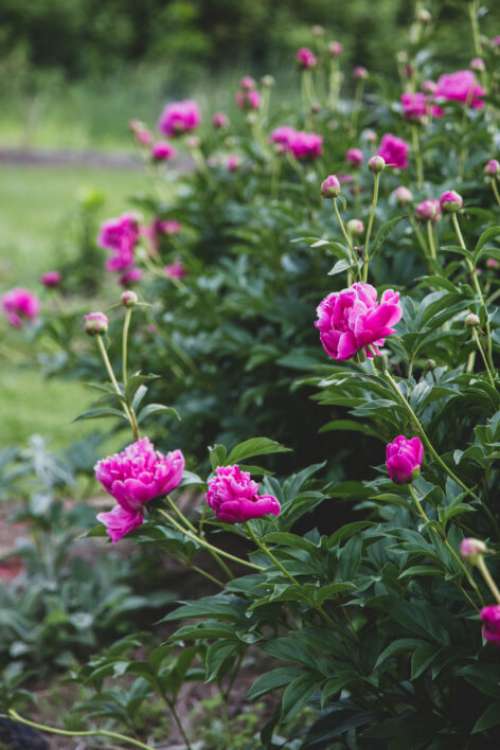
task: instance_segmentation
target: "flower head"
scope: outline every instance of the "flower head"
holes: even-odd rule
[[[181,261],[177,260],[170,264],[164,267],[164,272],[167,277],[171,279],[180,279],[184,277],[187,273],[185,267]]]
[[[48,289],[57,287],[61,284],[62,277],[61,273],[57,271],[49,271],[42,274],[40,279],[41,283]]]
[[[348,231],[351,235],[356,235],[358,236],[363,234],[364,230],[364,226],[363,222],[359,219],[353,218],[348,221],[346,226]]]
[[[409,120],[419,121],[429,114],[430,109],[426,95],[420,92],[415,93],[407,92],[401,95],[400,99],[404,117]]]
[[[388,474],[391,480],[399,484],[411,483],[418,475],[424,458],[424,450],[422,442],[420,438],[416,436],[409,439],[402,435],[399,435],[390,443],[386,447],[386,466]]]
[[[255,89],[256,87],[256,83],[253,77],[247,75],[240,79],[239,85],[241,89],[249,91]]]
[[[121,302],[123,306],[128,308],[133,307],[138,304],[138,296],[134,291],[130,290],[125,290],[121,295]]]
[[[362,66],[356,66],[353,70],[353,75],[354,79],[359,80],[364,80],[368,78],[368,72],[366,68]]]
[[[305,70],[315,67],[317,63],[317,59],[315,54],[308,48],[302,47],[297,51],[296,55],[296,59],[300,67]]]
[[[436,98],[448,101],[456,101],[464,104],[474,109],[479,109],[484,107],[484,103],[483,98],[486,92],[478,82],[473,72],[469,70],[462,70],[454,73],[441,75],[437,82],[434,94]]]
[[[232,154],[228,156],[226,160],[226,169],[230,172],[236,172],[241,165],[241,159],[239,155]]]
[[[480,73],[485,71],[486,67],[484,61],[481,57],[476,57],[471,60],[469,65],[470,69],[476,72]]]
[[[404,186],[400,186],[396,188],[393,194],[396,201],[399,205],[405,205],[413,201],[413,195],[411,191]]]
[[[289,149],[294,158],[300,161],[305,160],[313,160],[322,155],[323,143],[323,139],[321,135],[312,132],[298,131],[294,131],[289,143]]]
[[[127,288],[134,285],[141,281],[143,274],[142,270],[135,266],[131,266],[133,267],[128,268],[120,275],[119,279],[119,283],[121,287]]]
[[[269,515],[279,515],[281,509],[279,501],[272,495],[258,495],[259,488],[257,483],[251,479],[251,475],[236,465],[230,466],[219,466],[216,470],[214,476],[208,480],[208,490],[206,496],[207,503],[214,512],[219,520],[228,523],[239,523]]]
[[[358,168],[363,162],[364,157],[361,149],[357,148],[349,148],[346,152],[345,156],[345,160],[349,163]]]
[[[339,196],[341,192],[341,187],[340,182],[336,175],[330,175],[325,178],[321,184],[321,195],[326,198],[335,198]]]
[[[343,49],[343,45],[338,41],[334,41],[336,40],[330,42],[328,46],[328,50],[331,56],[335,58],[339,57],[342,53]]]
[[[177,154],[174,148],[168,141],[159,141],[152,147],[151,154],[153,161],[161,162],[162,161],[167,161],[173,158]]]
[[[476,563],[479,557],[485,554],[487,550],[486,544],[481,540],[473,538],[464,538],[460,544],[460,552],[461,556],[472,564]]]
[[[142,510],[132,511],[124,510],[120,505],[116,505],[111,511],[98,514],[96,519],[105,526],[108,535],[113,543],[117,542],[126,535],[130,533],[143,524],[144,520],[144,516]]]
[[[229,120],[228,116],[224,113],[220,112],[215,112],[212,117],[212,124],[214,128],[219,129],[223,129],[229,127]]]
[[[483,635],[486,640],[494,643],[500,646],[500,607],[499,603],[494,605],[490,605],[483,608],[480,613],[480,618],[483,625]]]
[[[377,152],[379,156],[383,157],[387,165],[390,166],[401,169],[407,169],[409,164],[409,145],[403,140],[390,133],[386,133],[382,138]]]
[[[495,159],[490,159],[486,164],[484,168],[484,173],[489,176],[500,176],[500,162]]]
[[[171,137],[176,137],[195,130],[199,125],[201,121],[201,117],[198,105],[194,100],[184,100],[168,104],[164,109],[160,117],[158,125],[159,130],[165,135]]]
[[[318,318],[314,325],[319,331],[322,345],[328,356],[335,360],[344,360],[352,358],[358,351],[363,351],[369,358],[379,354],[379,347],[383,346],[387,336],[394,334],[394,327],[403,316],[399,301],[399,294],[391,290],[386,290],[378,302],[376,289],[369,284],[358,282],[349,288],[337,293],[333,293],[324,298],[317,309]]]
[[[118,217],[107,220],[101,227],[97,241],[99,246],[105,249],[112,251],[112,256],[106,263],[106,268],[110,271],[122,271],[133,265],[134,259],[134,251],[140,235],[139,225],[137,219],[133,214],[126,213]]]
[[[444,212],[453,213],[459,211],[463,206],[463,199],[461,195],[454,191],[446,191],[441,194],[439,199],[439,203],[442,211]]]
[[[101,335],[107,332],[109,321],[107,316],[101,312],[92,312],[84,315],[84,329],[87,334],[92,335]]]
[[[368,169],[375,174],[382,172],[386,166],[386,162],[383,156],[378,154],[371,157],[368,162]]]
[[[26,321],[33,321],[38,317],[40,310],[40,304],[36,295],[24,288],[14,288],[4,294],[1,300],[2,307],[8,322],[12,327],[21,328]]]
[[[441,208],[438,200],[430,199],[426,199],[418,204],[415,209],[415,214],[418,220],[429,221],[437,222],[441,217]]]
[[[261,94],[255,89],[241,89],[235,93],[235,101],[238,107],[243,110],[258,110],[261,105]]]

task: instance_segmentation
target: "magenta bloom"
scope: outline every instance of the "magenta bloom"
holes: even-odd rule
[[[388,166],[390,166],[401,169],[407,169],[409,165],[409,147],[408,143],[392,134],[388,133],[382,137],[377,154],[385,160],[385,161]]]
[[[228,155],[226,162],[226,169],[230,172],[236,172],[239,168],[241,164],[241,158],[237,155]]]
[[[415,209],[415,214],[417,218],[423,221],[430,221],[437,222],[441,217],[441,208],[439,200],[427,199],[418,204]]]
[[[119,280],[119,284],[123,287],[127,288],[141,281],[143,274],[142,270],[134,266],[127,269],[124,273],[120,275]]]
[[[360,166],[363,162],[364,157],[363,156],[363,152],[358,148],[351,148],[347,150],[345,156],[345,160],[349,163],[356,167]]]
[[[212,123],[214,128],[219,129],[227,128],[229,125],[229,119],[226,114],[221,112],[218,112],[213,115],[212,119]]]
[[[320,332],[321,343],[328,356],[335,360],[344,360],[352,358],[358,351],[363,351],[370,358],[379,353],[379,347],[383,346],[386,337],[395,333],[394,327],[403,316],[399,301],[399,293],[386,289],[378,303],[376,289],[369,284],[360,282],[347,289],[328,295],[317,308],[318,318],[314,325]]]
[[[143,522],[143,505],[149,501],[167,494],[178,486],[181,482],[185,464],[182,452],[177,450],[165,455],[155,450],[148,438],[143,438],[128,446],[121,452],[100,461],[95,466],[96,478],[110,495],[117,501],[118,505],[109,513],[99,515],[98,520],[105,524],[113,543]]]
[[[270,137],[271,142],[275,143],[283,151],[289,150],[290,144],[295,135],[297,131],[293,128],[289,126],[280,126],[272,131]]]
[[[247,75],[240,79],[239,85],[241,89],[248,90],[248,91],[256,88],[256,83],[252,76]]]
[[[154,161],[167,161],[175,157],[176,153],[175,149],[171,144],[166,141],[158,141],[152,148],[151,152],[151,156]]]
[[[105,249],[111,250],[113,254],[106,263],[106,268],[110,271],[122,271],[133,265],[134,259],[134,250],[140,235],[139,225],[136,218],[132,214],[126,213],[119,217],[108,220],[101,227],[97,241],[99,246]]]
[[[477,80],[473,72],[469,70],[462,70],[451,74],[447,74],[443,75],[438,79],[435,91],[435,97],[444,99],[446,101],[457,101],[475,109],[479,109],[485,106],[482,98],[486,93]]]
[[[444,191],[439,198],[439,202],[442,212],[454,212],[460,210],[463,206],[463,200],[462,196],[455,191]]]
[[[61,273],[57,271],[49,271],[42,274],[40,280],[43,285],[47,288],[53,288],[58,287],[62,279]]]
[[[359,282],[346,289],[328,295],[319,305],[317,311],[318,319],[314,325],[319,331],[323,348],[330,358],[338,360],[349,359],[362,350],[370,359],[375,354],[380,354],[379,347],[384,345],[385,337],[393,334],[395,325],[400,321],[403,313],[399,303],[399,294],[389,289],[383,293],[379,303],[377,299],[377,291],[372,285]]]
[[[181,261],[177,260],[171,264],[164,267],[164,272],[167,277],[173,279],[180,279],[187,275],[186,269]]]
[[[403,110],[404,117],[409,120],[420,120],[429,113],[429,107],[426,95],[420,92],[414,93],[407,92],[402,94],[400,98]]]
[[[280,502],[272,495],[258,495],[259,488],[257,483],[251,479],[251,475],[236,465],[230,466],[219,466],[216,470],[214,476],[208,480],[208,490],[206,496],[208,504],[219,520],[228,523],[240,523],[268,515],[279,515],[281,510]]]
[[[367,79],[368,75],[368,72],[366,68],[362,66],[356,66],[353,70],[353,75],[354,79],[358,80],[362,80]]]
[[[331,41],[328,46],[328,50],[331,56],[335,58],[340,56],[342,54],[343,48],[342,44],[338,41]]]
[[[261,103],[261,95],[256,89],[243,89],[236,92],[235,97],[236,104],[240,109],[247,110],[259,110]]]
[[[193,100],[183,100],[168,104],[164,109],[159,119],[158,128],[164,135],[171,137],[179,136],[196,129],[199,125],[201,121],[201,115],[197,103]]]
[[[407,439],[404,435],[399,435],[390,443],[386,447],[386,466],[389,477],[394,482],[400,484],[410,483],[418,476],[424,457],[424,450],[422,442],[418,436]]]
[[[323,139],[321,135],[315,133],[311,133],[303,131],[295,131],[291,137],[288,148],[296,160],[313,160],[322,155]]]
[[[494,643],[500,646],[500,605],[496,604],[494,605],[490,605],[483,608],[480,613],[480,618],[483,624],[483,635],[486,640]]]
[[[8,322],[12,327],[21,328],[25,322],[34,320],[38,317],[40,310],[40,304],[36,295],[24,288],[14,288],[3,295],[1,301],[2,307]]]
[[[296,55],[296,59],[302,69],[310,69],[316,66],[317,62],[317,59],[314,53],[308,48],[302,47],[297,51]]]

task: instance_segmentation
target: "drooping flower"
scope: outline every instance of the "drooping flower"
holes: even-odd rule
[[[186,270],[184,265],[179,259],[170,264],[164,267],[164,272],[167,277],[173,279],[180,279],[186,276]]]
[[[201,117],[198,105],[195,100],[183,100],[168,104],[164,109],[160,117],[158,125],[160,132],[170,137],[176,137],[195,130],[199,125],[201,121]]]
[[[363,162],[364,157],[361,149],[357,148],[350,148],[346,151],[345,158],[346,161],[354,166],[359,167]]]
[[[57,271],[49,271],[42,274],[40,279],[41,283],[48,289],[57,287],[61,284],[62,277],[61,273]]]
[[[322,155],[323,139],[321,135],[311,132],[299,131],[295,131],[290,140],[289,145],[289,149],[295,159],[300,161],[305,160],[313,160]]]
[[[259,495],[259,485],[251,479],[251,475],[236,465],[217,467],[214,476],[208,480],[208,490],[206,496],[207,503],[217,516],[218,520],[228,523],[240,523],[267,515],[279,515],[281,509],[279,501],[273,495]]]
[[[175,157],[176,153],[175,149],[169,142],[165,141],[159,141],[152,147],[151,154],[153,161],[160,162],[166,161],[170,160]]]
[[[114,255],[106,261],[106,268],[110,271],[123,271],[133,265],[134,261],[134,250],[139,238],[140,231],[137,219],[133,214],[126,213],[118,217],[108,220],[101,226],[97,241],[99,246],[105,249],[111,250]]]
[[[421,439],[416,436],[409,439],[402,435],[399,435],[390,443],[386,447],[386,466],[388,474],[392,481],[399,484],[411,483],[418,476],[424,457],[424,448]]]
[[[394,327],[400,320],[402,316],[398,293],[387,289],[378,302],[376,289],[369,284],[358,282],[349,288],[337,293],[333,293],[324,298],[317,309],[318,318],[314,326],[319,330],[322,346],[328,356],[335,360],[344,360],[352,358],[358,351],[362,351],[370,358],[381,353],[378,348],[383,346],[387,336],[394,334]]]
[[[415,214],[418,220],[429,221],[437,222],[441,217],[441,207],[438,200],[430,199],[426,199],[418,204],[415,209]]]
[[[40,310],[40,304],[36,295],[24,288],[18,287],[6,292],[1,299],[2,308],[9,324],[15,328],[21,328],[23,324],[29,321],[33,321],[38,317]]]
[[[387,165],[393,167],[401,169],[407,169],[409,164],[409,144],[391,133],[387,133],[382,138],[377,152],[385,161]]]
[[[434,95],[438,99],[442,99],[446,101],[456,101],[464,104],[474,109],[481,109],[484,105],[483,97],[486,93],[484,89],[478,82],[473,72],[469,70],[463,70],[448,74],[444,74],[438,79]]]
[[[142,523],[145,503],[167,494],[177,487],[181,482],[185,464],[182,451],[176,450],[165,455],[155,449],[147,437],[140,439],[120,452],[98,462],[95,467],[95,474],[97,479],[118,504],[110,513],[100,514],[97,519],[105,524],[113,543]]]
[[[296,59],[300,67],[305,70],[315,67],[317,63],[317,59],[315,54],[308,48],[302,47],[297,51],[296,55]]]
[[[483,636],[488,641],[500,646],[500,607],[499,603],[494,605],[490,605],[483,608],[480,613],[480,618],[483,625]]]

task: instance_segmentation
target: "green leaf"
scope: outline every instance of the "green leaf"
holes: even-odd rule
[[[440,652],[436,647],[428,643],[424,643],[416,649],[412,657],[411,664],[411,679],[417,679],[430,665]]]
[[[373,258],[382,245],[389,235],[394,227],[400,222],[407,218],[404,216],[398,216],[391,219],[383,224],[382,225],[375,236],[371,250],[371,257]]]
[[[329,276],[334,276],[347,271],[355,267],[351,261],[345,260],[338,260],[332,268],[328,273]]]
[[[140,425],[148,416],[157,413],[167,413],[176,417],[180,421],[180,417],[176,409],[162,404],[155,403],[151,403],[144,407],[139,413],[137,417],[137,420]]]
[[[309,673],[297,677],[288,685],[283,694],[282,701],[282,708],[283,716],[290,717],[298,713],[307,702],[312,695],[319,687],[319,680],[313,675]]]
[[[387,659],[402,653],[413,653],[415,649],[423,645],[426,645],[426,642],[419,639],[409,638],[403,638],[394,641],[385,648],[379,656],[375,664],[375,670],[381,666]]]
[[[477,720],[472,730],[472,734],[480,733],[500,724],[500,700],[487,708]]]
[[[488,228],[483,231],[478,240],[474,249],[474,260],[477,261],[482,254],[482,250],[488,241],[493,238],[500,236],[500,226],[498,225],[488,227]]]
[[[104,418],[114,416],[112,417],[117,417],[127,421],[127,418],[123,412],[117,409],[109,408],[94,408],[86,411],[81,414],[73,420],[75,422],[85,420]]]
[[[209,447],[209,457],[212,469],[215,470],[218,466],[226,464],[227,451],[224,445],[219,444],[215,444],[214,446]]]
[[[254,700],[276,689],[284,686],[288,684],[296,678],[304,674],[303,668],[298,667],[279,667],[258,677],[254,682],[248,691],[247,696],[249,700]]]
[[[285,447],[281,444],[268,438],[262,437],[254,437],[236,445],[231,451],[225,462],[227,464],[237,463],[247,458],[262,455],[267,455],[286,452],[289,452],[291,449]]]

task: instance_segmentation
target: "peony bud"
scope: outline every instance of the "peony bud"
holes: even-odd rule
[[[338,179],[335,175],[329,175],[321,184],[321,195],[326,198],[336,198],[340,195],[341,191],[341,187],[340,183]]]
[[[439,203],[441,208],[443,212],[452,213],[459,211],[463,206],[463,198],[457,192],[453,191],[446,191],[439,197]]]
[[[374,174],[381,173],[384,169],[386,165],[385,159],[379,155],[374,155],[369,159],[368,163],[368,167]]]
[[[92,335],[101,335],[106,333],[108,329],[108,318],[103,312],[93,312],[88,314],[84,315],[84,329],[87,334]]]
[[[296,54],[296,59],[299,65],[303,70],[307,70],[312,68],[316,66],[317,62],[316,56],[309,48],[303,47],[298,50]]]
[[[483,59],[479,57],[476,57],[471,60],[469,65],[470,69],[475,71],[476,72],[484,72],[486,68],[485,69],[485,64]]]
[[[254,79],[250,76],[244,76],[240,81],[239,85],[241,89],[249,91],[255,89],[256,85],[256,83]]]
[[[364,140],[368,143],[374,144],[377,140],[377,135],[375,131],[371,129],[365,129],[362,133],[361,135]]]
[[[331,41],[328,46],[328,50],[331,56],[335,58],[339,57],[342,53],[343,49],[343,47],[341,43],[337,41]]]
[[[416,218],[423,221],[430,221],[437,222],[441,217],[441,210],[439,201],[431,199],[427,199],[418,204],[415,210]]]
[[[413,201],[413,194],[409,189],[404,186],[399,186],[393,193],[395,199],[398,204],[403,206]]]
[[[500,607],[499,603],[494,605],[490,605],[483,608],[480,613],[480,618],[483,625],[483,635],[486,640],[495,643],[496,645],[500,645]]]
[[[486,164],[484,168],[484,173],[489,176],[500,176],[500,162],[495,159],[490,159]]]
[[[345,157],[346,161],[356,167],[359,167],[363,162],[363,157],[364,159],[363,152],[358,148],[349,148],[346,152]]]
[[[404,435],[399,435],[390,443],[386,447],[386,466],[389,476],[394,483],[404,484],[411,483],[420,474],[420,470],[424,457],[424,450],[422,442],[418,436],[407,439]]]
[[[355,235],[362,235],[364,231],[364,225],[362,221],[354,218],[347,222],[347,229],[350,234]]]
[[[480,324],[480,318],[474,313],[470,312],[465,318],[464,321],[465,326],[470,327],[478,327]]]
[[[212,124],[215,129],[221,129],[229,127],[229,119],[225,113],[221,112],[215,112],[212,117]]]
[[[43,273],[40,279],[41,283],[48,289],[55,288],[59,286],[61,282],[62,278],[61,273],[57,271],[50,271]]]
[[[460,552],[461,556],[473,565],[477,563],[479,557],[483,555],[487,552],[486,544],[481,540],[473,538],[465,538],[461,541],[460,548]]]
[[[133,290],[127,290],[122,293],[121,298],[121,302],[123,306],[128,307],[126,308],[135,306],[138,302],[138,296]]]
[[[366,80],[368,77],[368,73],[367,69],[362,66],[356,66],[353,70],[353,78],[356,80]]]

